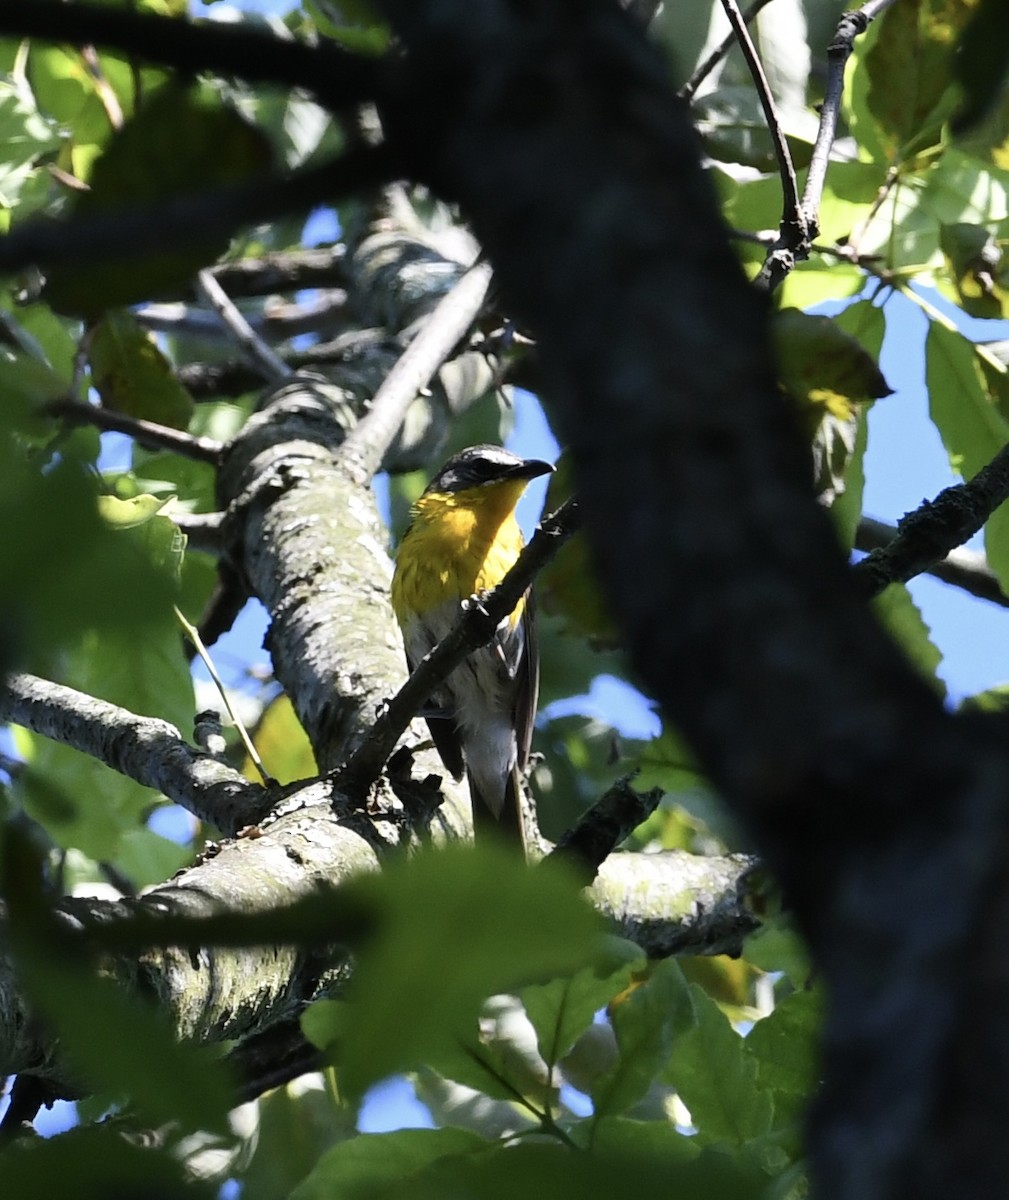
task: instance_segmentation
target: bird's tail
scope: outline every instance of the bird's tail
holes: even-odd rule
[[[509,772],[505,782],[503,802],[497,814],[494,806],[488,802],[471,772],[467,772],[472,804],[475,842],[487,844],[493,842],[514,847],[525,855],[526,849],[526,833],[524,816],[522,783],[520,773],[516,764]]]

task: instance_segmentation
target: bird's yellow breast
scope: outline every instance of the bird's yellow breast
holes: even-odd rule
[[[392,589],[393,608],[402,627],[416,614],[422,614],[450,600],[460,600],[496,586],[514,563],[523,545],[522,533],[513,512],[527,481],[517,480],[450,493],[429,493],[422,496],[412,510],[413,520],[400,545]],[[522,609],[521,602],[511,617],[512,625],[518,620]]]

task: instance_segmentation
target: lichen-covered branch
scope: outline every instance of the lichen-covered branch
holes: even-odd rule
[[[265,816],[270,806],[270,795],[231,768],[189,745],[175,728],[163,720],[139,716],[120,707],[64,686],[25,674],[13,674],[0,684],[0,722],[17,724],[96,758],[144,786],[153,788],[218,829],[231,834]]]

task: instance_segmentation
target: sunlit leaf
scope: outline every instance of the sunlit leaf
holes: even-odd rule
[[[114,310],[107,313],[91,330],[89,341],[92,379],[105,407],[132,416],[174,428],[186,429],[193,412],[193,400],[175,377],[168,361],[158,348],[152,336],[141,328],[132,314],[123,310]]]
[[[592,1095],[596,1115],[615,1115],[625,1112],[642,1099],[666,1064],[673,1044],[689,1030],[694,1020],[687,984],[679,967],[671,958],[656,963],[637,986],[632,986],[610,1004],[609,1013],[618,1044],[619,1058],[613,1069],[597,1082]]]
[[[684,1021],[673,1042],[664,1078],[674,1086],[688,1109],[699,1136],[706,1141],[722,1141],[739,1145],[770,1130],[773,1112],[770,1098],[756,1086],[757,1067],[744,1042],[712,999],[696,985],[690,985],[688,992],[689,1019]]]

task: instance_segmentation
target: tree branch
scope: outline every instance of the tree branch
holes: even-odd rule
[[[677,955],[739,955],[745,938],[761,925],[753,905],[749,903],[754,875],[761,865],[752,856],[734,855],[715,857],[693,855],[683,851],[666,851],[654,854],[623,853],[607,856],[589,892],[593,905],[614,923],[617,932],[640,946],[651,957],[659,958]]]
[[[950,552],[960,546],[978,531],[999,505],[1009,499],[1009,445],[967,482],[946,488],[933,501],[927,501],[898,522],[897,536],[883,548],[874,550],[851,568],[869,595],[876,595],[892,582],[904,582],[943,561]]]
[[[872,20],[892,4],[894,0],[868,0],[860,9],[843,15],[828,49],[828,72],[825,96],[821,109],[820,120],[796,222],[789,225],[783,220],[778,236],[757,277],[758,285],[772,292],[798,262],[807,259],[813,242],[819,231],[818,216],[829,159],[835,136],[843,88],[845,64],[852,51],[855,38],[865,31]]]
[[[330,341],[318,343],[304,350],[286,349],[280,355],[291,371],[325,367],[346,366],[377,350],[391,353],[395,344],[381,330],[352,330]],[[194,399],[200,401],[225,396],[238,396],[255,389],[260,381],[258,374],[240,362],[228,361],[219,363],[187,363],[176,369],[176,376]]]
[[[727,54],[738,39],[735,30],[731,28],[722,41],[695,70],[689,79],[679,89],[677,95],[682,99],[690,101],[703,81]],[[759,13],[772,0],[755,0],[742,14],[742,20],[747,27]]]
[[[368,413],[348,436],[341,449],[341,458],[355,474],[369,481],[379,468],[401,425],[410,405],[466,334],[480,312],[490,286],[491,272],[488,264],[478,264],[468,269],[435,307],[376,393]]]
[[[45,407],[45,413],[74,425],[93,425],[103,430],[119,432],[132,437],[140,444],[149,448],[166,449],[185,458],[217,465],[223,453],[224,444],[208,437],[193,435],[177,429],[94,405],[67,400],[53,402]]]
[[[0,687],[0,720],[24,727],[96,758],[123,775],[159,792],[209,824],[231,835],[263,817],[270,807],[270,797],[262,788],[249,782],[236,771],[189,746],[174,727],[162,720],[143,717],[75,690],[25,674],[10,675]]]
[[[247,319],[258,334],[275,342],[285,340],[303,333],[318,333],[333,329],[347,322],[347,294],[341,289],[329,289],[309,299],[282,304],[273,302],[260,311],[248,314]],[[134,313],[139,323],[149,330],[179,335],[192,334],[201,339],[219,341],[230,335],[213,311],[187,303],[176,302],[152,302],[139,306]]]
[[[197,287],[216,313],[220,321],[240,347],[251,366],[268,382],[273,383],[289,380],[293,373],[286,363],[259,337],[249,322],[234,304],[221,284],[209,269],[202,269],[197,276]]]
[[[735,0],[722,0],[723,8],[738,41],[757,91],[774,148],[782,185],[783,203],[778,242],[785,244],[806,241],[808,237],[805,219],[800,208],[797,182],[789,148],[783,132],[771,90],[745,21]]]
[[[617,780],[579,819],[575,826],[564,834],[547,857],[568,863],[585,886],[590,885],[596,877],[601,866],[620,843],[658,807],[664,793],[661,788],[654,788],[645,793],[634,791],[632,776]]]
[[[941,560],[925,568],[925,572],[976,597],[1003,607],[1009,607],[1009,600],[1003,592],[998,578],[989,566],[984,553],[961,547],[952,550]],[[874,519],[862,517],[856,531],[855,548],[866,553],[888,548],[899,535],[897,527]]]
[[[802,199],[802,207],[810,239],[815,238],[819,232],[818,215],[831,150],[835,137],[843,89],[845,65],[852,52],[855,39],[865,31],[871,22],[893,4],[894,0],[868,0],[860,8],[843,14],[827,50],[828,70],[824,99],[821,107],[819,127],[812,152]]]
[[[272,293],[292,292],[307,288],[318,289],[342,288],[346,285],[345,248],[342,243],[315,248],[304,248],[267,254],[259,258],[250,257],[216,265],[210,269],[218,281],[233,298],[268,295]]]
[[[472,652],[490,641],[500,622],[513,610],[538,573],[578,528],[579,516],[577,501],[568,500],[541,524],[501,583],[474,603],[464,605],[462,614],[452,630],[418,665],[404,685],[381,710],[369,732],[350,759],[336,771],[337,786],[352,796],[361,797],[378,777],[401,737],[423,704],[451,672]]]

